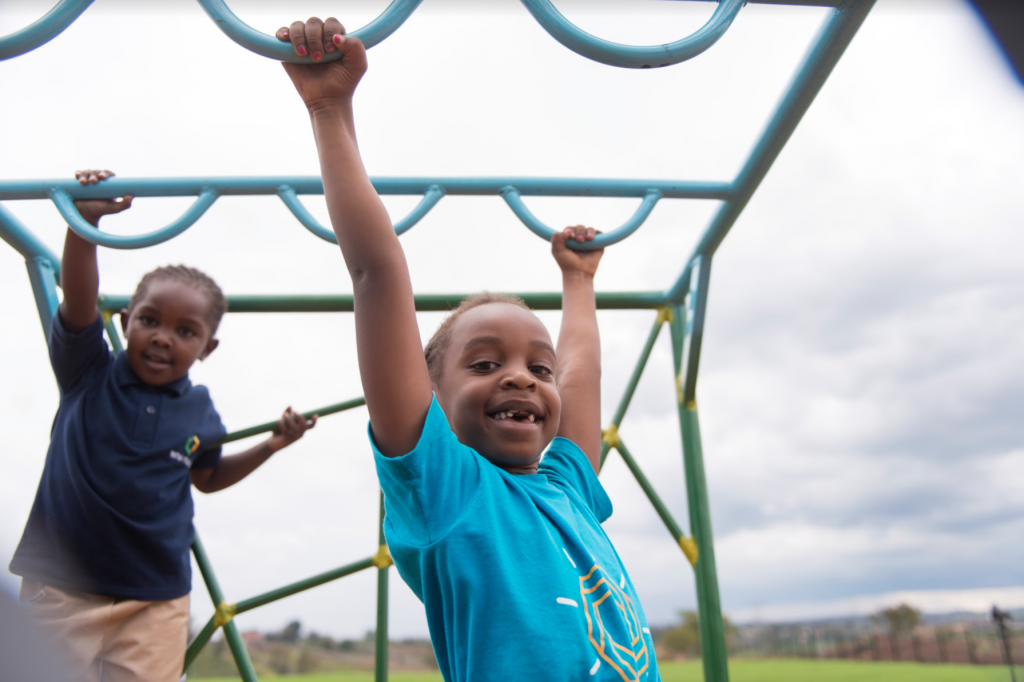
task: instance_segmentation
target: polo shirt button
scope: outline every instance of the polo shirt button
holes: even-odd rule
[[[154,406],[151,405],[146,407],[146,410],[147,414],[151,414],[149,415],[155,414],[156,410]]]

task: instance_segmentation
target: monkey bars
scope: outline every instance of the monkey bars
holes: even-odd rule
[[[597,306],[602,309],[650,309],[656,318],[610,424],[603,432],[602,463],[612,449],[618,452],[695,572],[705,681],[728,682],[728,667],[696,400],[696,387],[712,261],[716,251],[758,187],[872,7],[874,0],[749,0],[766,4],[812,5],[831,8],[808,53],[739,174],[731,182],[521,177],[463,178],[454,177],[373,178],[374,186],[380,194],[421,196],[419,204],[394,226],[399,235],[413,228],[444,196],[499,196],[527,228],[545,240],[554,232],[528,209],[524,196],[638,198],[636,213],[622,225],[585,244],[570,243],[570,248],[593,249],[616,244],[641,228],[659,201],[703,199],[721,201],[721,206],[689,255],[680,261],[683,270],[665,291],[597,292]],[[51,200],[74,231],[89,241],[111,248],[134,249],[161,243],[193,227],[220,196],[277,195],[302,226],[321,239],[334,243],[334,234],[318,222],[300,201],[300,196],[324,193],[318,177],[112,178],[85,188],[73,180],[0,181],[0,201]],[[670,331],[687,497],[690,536],[684,534],[619,433],[634,393],[661,330],[667,324]],[[254,608],[359,571],[377,568],[376,680],[387,679],[387,619],[389,555],[380,526],[378,547],[372,556],[236,603],[227,602],[198,536],[192,548],[216,611],[189,646],[185,669],[217,629],[222,627],[243,679],[249,682],[257,678],[233,618]],[[561,15],[549,0],[521,0],[542,27],[565,46],[595,61],[626,68],[663,66],[695,57],[724,35],[744,3],[740,0],[722,0],[704,27],[687,38],[662,46],[641,47],[618,45],[586,34]],[[173,223],[140,235],[116,235],[100,232],[84,221],[74,207],[74,199],[115,197],[126,194],[142,197],[195,197],[195,202]],[[44,334],[57,310],[60,261],[39,238],[0,203],[0,237],[24,256]],[[228,297],[230,313],[299,312],[352,312],[352,295],[237,295]],[[92,0],[62,0],[47,15],[24,29],[0,39],[0,59],[7,59],[39,47],[58,35],[88,7]],[[232,13],[223,0],[198,0],[206,12],[230,39],[263,56],[295,62],[310,61],[294,55],[287,44],[252,29]],[[372,46],[400,28],[421,0],[394,0],[377,19],[353,33]],[[98,300],[110,342],[117,352],[122,344],[112,317],[128,304],[127,295],[103,295]],[[418,311],[441,311],[456,306],[464,294],[417,294],[414,300]],[[521,293],[534,309],[554,310],[562,307],[559,293]],[[269,422],[228,434],[224,443],[270,431],[275,423]],[[313,411],[324,416],[364,405],[360,397]]]

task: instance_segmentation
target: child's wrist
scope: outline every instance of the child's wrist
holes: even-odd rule
[[[341,98],[335,98],[324,100],[320,100],[306,104],[310,117],[314,120],[333,120],[345,114],[351,108],[352,100],[352,96]]]

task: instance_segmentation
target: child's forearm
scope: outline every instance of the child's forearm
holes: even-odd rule
[[[596,299],[593,274],[577,271],[565,271],[563,275],[563,313],[557,348],[559,393],[562,400],[562,415],[559,435],[574,441],[586,454],[597,471],[599,466],[601,442],[600,406],[601,353],[596,311]]]
[[[397,456],[410,451],[417,442],[431,398],[431,389],[417,324],[412,286],[404,254],[383,204],[369,180],[360,158],[355,134],[351,103],[346,101],[310,110],[321,166],[325,194],[332,223],[353,282],[354,310],[359,366],[370,419],[378,446],[384,455]]]
[[[97,247],[76,234],[69,227],[65,238],[61,268],[61,285],[64,296],[60,308],[61,319],[68,331],[75,332],[81,331],[94,322],[97,314],[97,300],[99,288],[99,275],[97,257]],[[92,225],[98,225],[98,218],[86,217]]]
[[[223,456],[217,468],[192,470],[192,480],[195,486],[204,493],[210,493],[225,489],[241,481],[269,459],[278,450],[272,443],[271,438],[243,452],[231,455]]]
[[[361,160],[356,137],[351,101],[309,111],[318,151],[326,200],[331,222],[347,265],[356,287],[367,277],[392,277],[395,270],[406,272],[403,252],[387,212],[371,183]]]

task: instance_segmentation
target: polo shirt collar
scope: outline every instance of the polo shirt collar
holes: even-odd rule
[[[137,385],[147,385],[137,375],[132,369],[128,361],[127,353],[122,352],[117,354],[114,365],[115,378],[119,386]],[[160,390],[164,390],[176,396],[180,396],[192,385],[187,374],[186,375],[168,384],[160,386],[151,387]]]

